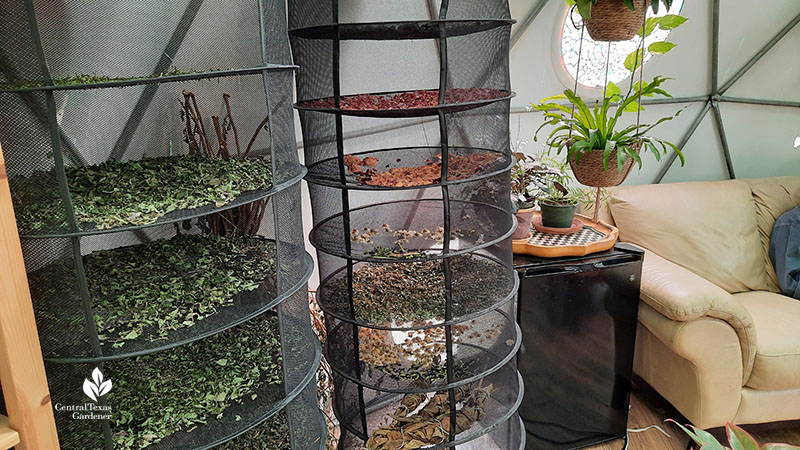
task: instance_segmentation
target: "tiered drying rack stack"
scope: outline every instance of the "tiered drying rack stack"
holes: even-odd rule
[[[365,448],[372,450],[426,448],[518,449],[524,447],[522,426],[516,412],[523,395],[515,361],[521,335],[516,325],[514,300],[518,281],[512,266],[511,235],[515,225],[510,206],[509,171],[513,163],[509,140],[510,87],[508,66],[511,23],[507,0],[417,1],[400,6],[395,2],[371,2],[369,6],[335,0],[289,0],[289,31],[298,74],[298,98],[314,223],[309,239],[318,251],[321,282],[317,298],[325,314],[327,333],[325,351],[334,375],[334,408],[343,430],[340,449]],[[369,135],[376,125],[403,129],[399,135]],[[397,48],[403,54],[414,55],[415,61],[395,61]],[[403,148],[388,143],[391,138],[404,143]]]
[[[292,448],[299,449],[324,448],[327,431],[317,406],[315,374],[322,352],[309,321],[306,283],[314,264],[303,248],[299,182],[307,170],[298,163],[291,104],[293,71],[286,32],[284,1],[275,0],[142,2],[138,0],[49,2],[30,0],[6,3],[0,15],[0,131],[46,367],[62,449],[109,449]],[[89,405],[100,418],[74,418],[74,406]]]

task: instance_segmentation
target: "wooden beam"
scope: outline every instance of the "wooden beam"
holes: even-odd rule
[[[9,421],[7,417],[0,415],[0,450],[6,450],[10,449],[19,443],[20,441],[18,433],[10,428]]]
[[[18,432],[20,441],[15,448],[19,450],[50,450],[59,448],[53,413],[35,321],[28,283],[10,192],[2,150],[0,146],[0,268],[0,354],[0,382],[11,428]]]

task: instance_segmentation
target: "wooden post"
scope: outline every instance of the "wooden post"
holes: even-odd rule
[[[58,441],[54,418],[34,316],[28,283],[10,192],[2,151],[0,146],[0,383],[5,401],[10,427],[18,432],[20,441],[15,448],[21,450],[44,450],[59,449]]]

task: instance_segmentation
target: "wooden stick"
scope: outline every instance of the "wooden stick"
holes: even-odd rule
[[[216,134],[217,134],[219,145],[218,156],[220,156],[224,159],[230,159],[230,154],[228,150],[227,145],[225,133],[223,129],[220,124],[219,116],[212,116],[212,121],[214,125]]]
[[[231,96],[228,92],[223,93],[223,97],[226,108],[227,113],[226,117],[230,125],[234,135],[236,148],[237,152],[237,157],[241,157],[241,149],[239,140],[238,131],[235,125],[232,115],[232,110],[229,100]]]
[[[24,262],[2,152],[0,148],[0,265],[3,269],[0,274],[0,378],[10,426],[19,433],[20,443],[14,447],[19,450],[48,450],[60,448],[57,435],[50,395],[48,388]]]
[[[195,94],[192,91],[184,90],[184,95],[187,100],[187,103],[190,99],[195,114],[193,116],[196,123],[196,127],[199,125],[200,132],[202,141],[203,141],[206,147],[206,150],[209,156],[213,156],[213,152],[205,130],[203,117],[197,103]]]
[[[267,125],[269,120],[269,116],[264,118],[255,131],[252,137],[242,158],[247,158],[248,155],[251,149],[261,130]]]
[[[602,188],[598,187],[596,193],[595,205],[594,210],[593,222],[597,223],[599,218],[600,199],[601,197]]]

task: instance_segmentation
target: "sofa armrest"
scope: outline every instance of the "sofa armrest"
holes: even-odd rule
[[[742,354],[743,382],[749,378],[756,352],[756,333],[753,320],[747,310],[729,293],[713,283],[694,273],[651,252],[646,250],[644,259],[641,286],[641,299],[659,313],[672,320],[684,322],[696,320],[701,317],[709,317],[719,319],[727,323],[735,330],[739,339]]]

